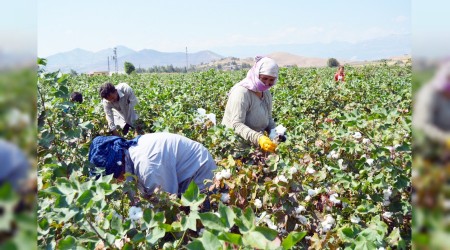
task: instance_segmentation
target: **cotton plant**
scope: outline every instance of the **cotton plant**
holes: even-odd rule
[[[216,124],[216,115],[213,113],[211,113],[207,114],[205,109],[201,108],[199,108],[198,107],[196,116],[194,119],[195,122],[198,123],[204,123],[208,120],[210,120],[215,126]]]
[[[309,165],[306,169],[306,173],[308,174],[312,174],[316,173],[316,170],[310,166]]]
[[[329,200],[334,204],[340,204],[341,202],[341,201],[337,199],[338,195],[337,193],[333,193],[335,194],[331,194]]]
[[[390,203],[390,196],[392,195],[392,191],[390,187],[387,189],[383,190],[383,206],[388,206]]]
[[[338,159],[340,155],[338,151],[332,150],[327,156],[328,159]]]
[[[348,165],[347,164],[343,164],[344,159],[343,161],[343,159],[339,159],[338,162],[339,168],[342,170],[346,170]]]
[[[355,132],[352,136],[353,138],[358,140],[362,138],[362,134],[359,132]]]
[[[328,213],[325,217],[324,221],[321,222],[322,230],[322,232],[326,233],[327,232],[330,230],[331,230],[335,223],[335,219],[329,214]]]
[[[255,199],[254,204],[257,209],[260,209],[262,207],[262,203],[260,199]]]
[[[317,189],[308,189],[308,194],[305,198],[305,201],[309,202],[311,199],[313,197],[320,193],[321,189],[319,188],[315,188]]]
[[[269,138],[273,141],[278,141],[280,137],[284,137],[284,138],[283,142],[286,138],[286,136],[285,134],[287,129],[282,125],[281,124],[279,125],[273,129],[272,128],[269,134]]]
[[[223,203],[228,203],[230,199],[230,195],[227,193],[221,193],[221,198],[220,198]]]
[[[223,179],[229,179],[231,177],[231,173],[230,169],[226,169],[222,170],[220,172],[216,172],[215,177],[215,179],[219,181]]]
[[[139,221],[143,216],[143,212],[141,208],[139,207],[132,206],[129,210],[128,218],[133,221]]]
[[[350,221],[353,223],[358,224],[361,220],[358,216],[354,215],[353,214],[350,218]]]
[[[268,228],[275,230],[278,230],[278,227],[271,221],[270,216],[271,215],[269,215],[264,212],[259,218],[257,216],[256,220],[260,223],[262,222],[266,224]]]
[[[283,175],[278,175],[278,176],[274,178],[274,183],[282,182],[287,183],[288,183],[288,182],[287,178]]]

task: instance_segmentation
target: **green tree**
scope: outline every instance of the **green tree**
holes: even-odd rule
[[[329,58],[327,62],[328,67],[338,67],[340,65],[337,59],[333,58]]]
[[[124,68],[125,72],[129,75],[130,74],[134,71],[135,71],[135,67],[132,63],[128,62],[124,62]]]

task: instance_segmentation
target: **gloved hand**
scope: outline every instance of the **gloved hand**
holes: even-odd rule
[[[128,133],[130,128],[134,128],[132,126],[127,123],[124,127],[122,132],[124,136]]]
[[[269,137],[265,136],[261,136],[258,140],[258,142],[261,148],[265,151],[266,151],[274,153],[277,146],[276,144],[271,141]]]

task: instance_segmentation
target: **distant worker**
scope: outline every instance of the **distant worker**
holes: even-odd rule
[[[413,125],[417,128],[422,130],[429,139],[440,144],[445,144],[449,150],[450,148],[450,63],[447,63],[440,68],[433,80],[423,86],[416,95],[413,116]]]
[[[117,130],[118,127],[121,127],[123,136],[127,134],[130,128],[134,129],[134,124],[138,117],[136,113],[134,108],[138,101],[132,89],[128,84],[124,83],[120,83],[116,86],[108,82],[102,85],[99,91],[101,98],[103,98],[103,106],[107,121],[108,121],[108,126],[113,135],[120,136],[119,132]],[[137,135],[136,131],[134,135]]]
[[[79,92],[75,92],[77,91],[73,92],[72,92],[70,97],[70,101],[72,102],[76,102],[81,103],[83,102],[83,98],[81,93]]]
[[[13,144],[0,138],[0,159],[1,163],[0,180],[0,186],[6,183],[10,183],[13,188],[16,192],[21,192],[25,188],[27,181],[31,179],[29,176],[29,172],[31,171],[31,167],[29,162],[25,155],[20,148]]]
[[[344,78],[345,74],[344,73],[344,66],[339,66],[337,71],[334,76],[334,79],[337,83],[339,81],[343,82],[345,81]]]
[[[254,66],[248,72],[246,78],[233,86],[229,93],[222,124],[229,128],[231,128],[244,139],[251,142],[255,145],[259,145],[264,151],[275,152],[277,145],[268,137],[264,135],[264,131],[269,133],[271,129],[275,128],[275,123],[272,117],[272,96],[269,89],[277,83],[279,67],[273,59],[266,57],[256,57]]]
[[[129,173],[137,176],[139,190],[145,195],[151,195],[157,187],[164,191],[175,194],[180,194],[185,192],[191,181],[195,182],[200,190],[205,190],[211,184],[205,184],[204,180],[212,180],[213,176],[213,172],[217,167],[213,157],[203,145],[197,142],[180,135],[164,132],[158,132],[139,136],[132,140],[126,140],[120,137],[114,136],[99,136],[94,139],[90,146],[89,157],[89,161],[99,168],[105,169],[106,174],[113,174],[115,178],[123,179],[123,173]]]

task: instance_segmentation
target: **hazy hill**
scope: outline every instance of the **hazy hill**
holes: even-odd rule
[[[67,52],[60,53],[47,57],[47,62],[46,71],[53,71],[60,70],[63,72],[68,72],[72,69],[80,73],[84,73],[96,71],[108,71],[108,56],[110,71],[114,71],[115,67],[115,63],[112,59],[113,53],[113,47],[96,52],[92,52],[78,48]],[[125,61],[131,62],[135,67],[148,68],[156,65],[161,66],[172,65],[175,67],[182,67],[186,66],[186,54],[182,52],[160,52],[155,50],[145,49],[138,52],[123,46],[117,46],[118,70],[123,72],[123,65]],[[208,63],[223,57],[210,51],[200,51],[195,53],[188,53],[188,61],[189,65],[196,65],[202,63]]]

